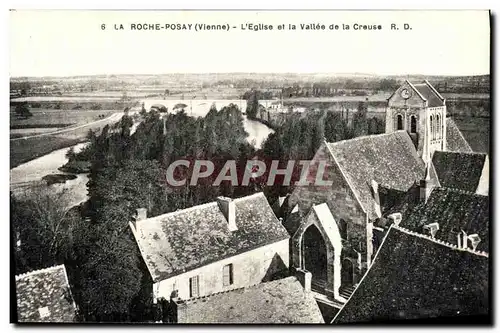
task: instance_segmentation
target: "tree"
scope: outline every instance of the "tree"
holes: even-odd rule
[[[21,119],[27,119],[33,115],[30,111],[30,109],[27,103],[23,103],[16,106],[15,111],[16,116]]]
[[[259,108],[258,92],[255,90],[253,90],[247,102],[246,114],[249,119],[256,119]]]
[[[16,269],[27,271],[51,266],[57,263],[61,263],[71,255],[72,241],[72,232],[75,217],[68,204],[68,194],[64,191],[56,192],[43,185],[31,190],[18,199],[11,195],[11,220],[12,228],[20,245],[16,253]]]

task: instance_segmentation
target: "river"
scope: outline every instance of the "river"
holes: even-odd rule
[[[65,203],[69,208],[84,202],[88,199],[86,185],[88,181],[88,174],[78,174],[76,179],[68,180],[63,184],[46,185],[42,178],[47,175],[54,174],[63,174],[57,169],[68,161],[65,155],[70,148],[64,148],[52,152],[43,156],[20,165],[10,170],[10,188],[14,195],[21,198],[31,190],[35,186],[45,186],[47,190],[55,193],[59,193],[66,190]],[[248,134],[247,140],[257,148],[260,148],[262,143],[273,130],[259,122],[247,119],[244,115],[244,127]],[[76,153],[87,144],[85,143],[74,146]],[[201,105],[197,109],[197,113],[200,113]],[[206,114],[211,104],[208,104]],[[134,131],[138,125],[134,124]]]

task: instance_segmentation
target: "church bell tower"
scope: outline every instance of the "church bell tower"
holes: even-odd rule
[[[423,83],[413,84],[407,80],[387,99],[386,116],[386,133],[391,133],[400,130],[404,130],[408,132],[416,148],[419,155],[426,163],[430,161],[435,150],[446,150],[446,107],[445,100],[430,83],[426,79]]]

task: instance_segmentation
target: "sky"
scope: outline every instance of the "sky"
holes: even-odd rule
[[[488,11],[231,11],[160,11],[20,10],[10,12],[10,76],[64,76],[106,74],[143,74],[241,72],[274,73],[366,73],[382,75],[422,74],[427,75],[472,75],[489,74],[490,36]],[[192,30],[131,31],[131,24],[192,24]],[[228,24],[230,31],[193,31],[195,23]],[[240,26],[250,23],[272,25],[274,29],[257,31],[242,30]],[[326,30],[301,30],[300,24],[317,24],[325,24]],[[353,30],[355,23],[362,25],[382,25],[382,30]],[[330,24],[338,25],[340,30],[329,30]],[[115,25],[123,24],[124,30],[114,30]],[[289,24],[295,24],[298,30],[288,30]],[[403,30],[404,23],[411,25],[411,30]],[[351,30],[342,30],[342,24],[348,24]],[[284,24],[287,29],[278,31],[279,24]],[[395,24],[400,30],[390,30],[391,24]]]

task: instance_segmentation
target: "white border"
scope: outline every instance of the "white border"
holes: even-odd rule
[[[257,0],[249,1],[239,4],[233,1],[214,0],[210,1],[180,0],[166,2],[157,0],[125,1],[94,0],[78,1],[56,0],[40,2],[35,0],[2,1],[3,10],[2,15],[3,27],[0,34],[6,50],[9,46],[9,16],[8,9],[14,8],[19,9],[92,9],[96,8],[103,9],[227,9],[231,8],[262,9],[393,9],[492,9],[494,14],[498,14],[499,1],[495,0],[453,1],[421,0],[417,1],[409,0],[402,2],[393,1],[353,0],[340,3],[330,1],[308,0],[303,2],[292,0],[280,3],[272,0]],[[8,212],[9,164],[9,153],[8,138],[9,134],[8,119],[8,112],[1,113],[5,120],[0,122],[1,132],[5,137],[1,142],[0,147],[4,162],[2,166],[3,183],[5,187],[0,200],[4,212]],[[9,52],[4,50],[3,57],[3,76],[1,93],[4,106],[8,105],[9,95]],[[9,267],[9,234],[7,230],[1,234],[4,238],[2,243],[4,247],[2,258],[2,267]],[[207,331],[225,329],[217,325],[216,327],[163,327],[159,328],[177,331]],[[151,328],[147,327],[120,326],[114,327],[108,326],[101,328],[93,326],[89,329],[98,331],[130,329],[138,331]],[[351,328],[326,327],[322,329],[333,329],[337,332],[342,331],[355,331],[364,329],[377,330],[386,330],[386,327],[375,328],[361,327],[355,326]],[[2,321],[4,325],[9,322],[10,303],[8,297],[4,297],[2,308],[4,317]],[[244,327],[237,330],[252,332],[256,330],[267,332],[275,329],[266,327]],[[461,329],[457,327],[443,328],[422,327],[418,330],[430,331],[434,330],[445,331],[455,331]],[[3,272],[2,277],[2,285],[6,288],[10,284],[8,272]],[[84,331],[85,327],[63,327],[58,330]],[[38,330],[51,332],[53,327],[37,327]],[[284,329],[303,330],[308,328],[302,327],[288,327]],[[495,128],[498,128],[500,115],[496,115]],[[8,227],[8,222],[4,218],[3,225],[4,229]],[[9,325],[6,329],[11,330],[20,328]],[[498,96],[498,91],[495,85],[493,96]],[[497,304],[495,307],[497,315],[500,308]],[[496,227],[494,232],[498,234],[500,228]],[[498,274],[498,264],[496,260],[495,264]],[[495,34],[495,46],[498,34]],[[496,24],[498,27],[498,17],[496,17]],[[493,289],[498,293],[499,287]],[[236,327],[228,327],[230,331]],[[497,197],[494,204],[498,203]],[[492,113],[499,111],[495,109]],[[496,76],[492,71],[491,75]],[[472,330],[466,327],[463,329]]]

